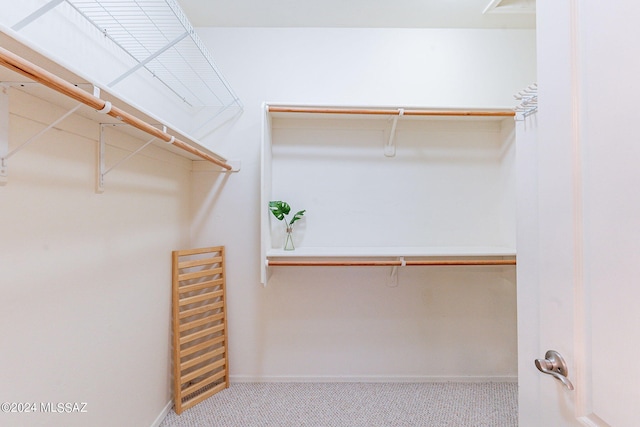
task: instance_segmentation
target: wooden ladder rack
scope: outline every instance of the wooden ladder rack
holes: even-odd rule
[[[175,410],[178,414],[229,386],[228,371],[228,350],[226,312],[224,246],[178,251],[173,251],[173,351],[174,379],[174,396]]]

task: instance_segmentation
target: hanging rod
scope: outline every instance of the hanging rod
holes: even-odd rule
[[[27,77],[75,100],[117,119],[172,145],[217,165],[227,170],[232,170],[232,166],[190,145],[159,129],[131,114],[126,112],[106,101],[83,90],[50,72],[1,47],[0,48],[0,65]]]
[[[383,108],[357,108],[335,107],[305,107],[287,106],[267,105],[268,112],[273,113],[311,113],[322,114],[383,115],[423,116],[448,116],[487,117],[514,117],[516,113],[512,110],[441,110],[433,109],[427,110],[423,109]]]
[[[361,260],[338,260],[316,261],[301,261],[289,260],[285,261],[271,260],[267,260],[267,266],[476,266],[499,265],[516,265],[516,259],[511,259],[507,260],[503,259],[485,259],[483,260],[376,260],[363,261]]]

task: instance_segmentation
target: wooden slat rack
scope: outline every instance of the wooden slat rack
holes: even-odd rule
[[[225,281],[225,254],[223,246],[211,247],[173,252],[173,336],[174,396],[175,410],[178,414],[229,386],[228,350],[227,335]]]

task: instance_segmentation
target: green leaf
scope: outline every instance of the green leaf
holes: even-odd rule
[[[289,214],[291,209],[289,205],[285,202],[281,201],[269,201],[269,209],[278,220],[283,220],[287,214]]]
[[[302,218],[302,217],[306,211],[307,210],[302,210],[295,213],[295,214],[289,223],[289,225],[291,225],[298,220]]]

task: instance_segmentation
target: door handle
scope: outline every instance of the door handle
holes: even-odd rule
[[[545,359],[536,359],[535,364],[538,370],[544,373],[552,376],[560,381],[570,390],[574,390],[574,386],[568,378],[568,369],[564,359],[556,350],[548,350],[545,355]]]

